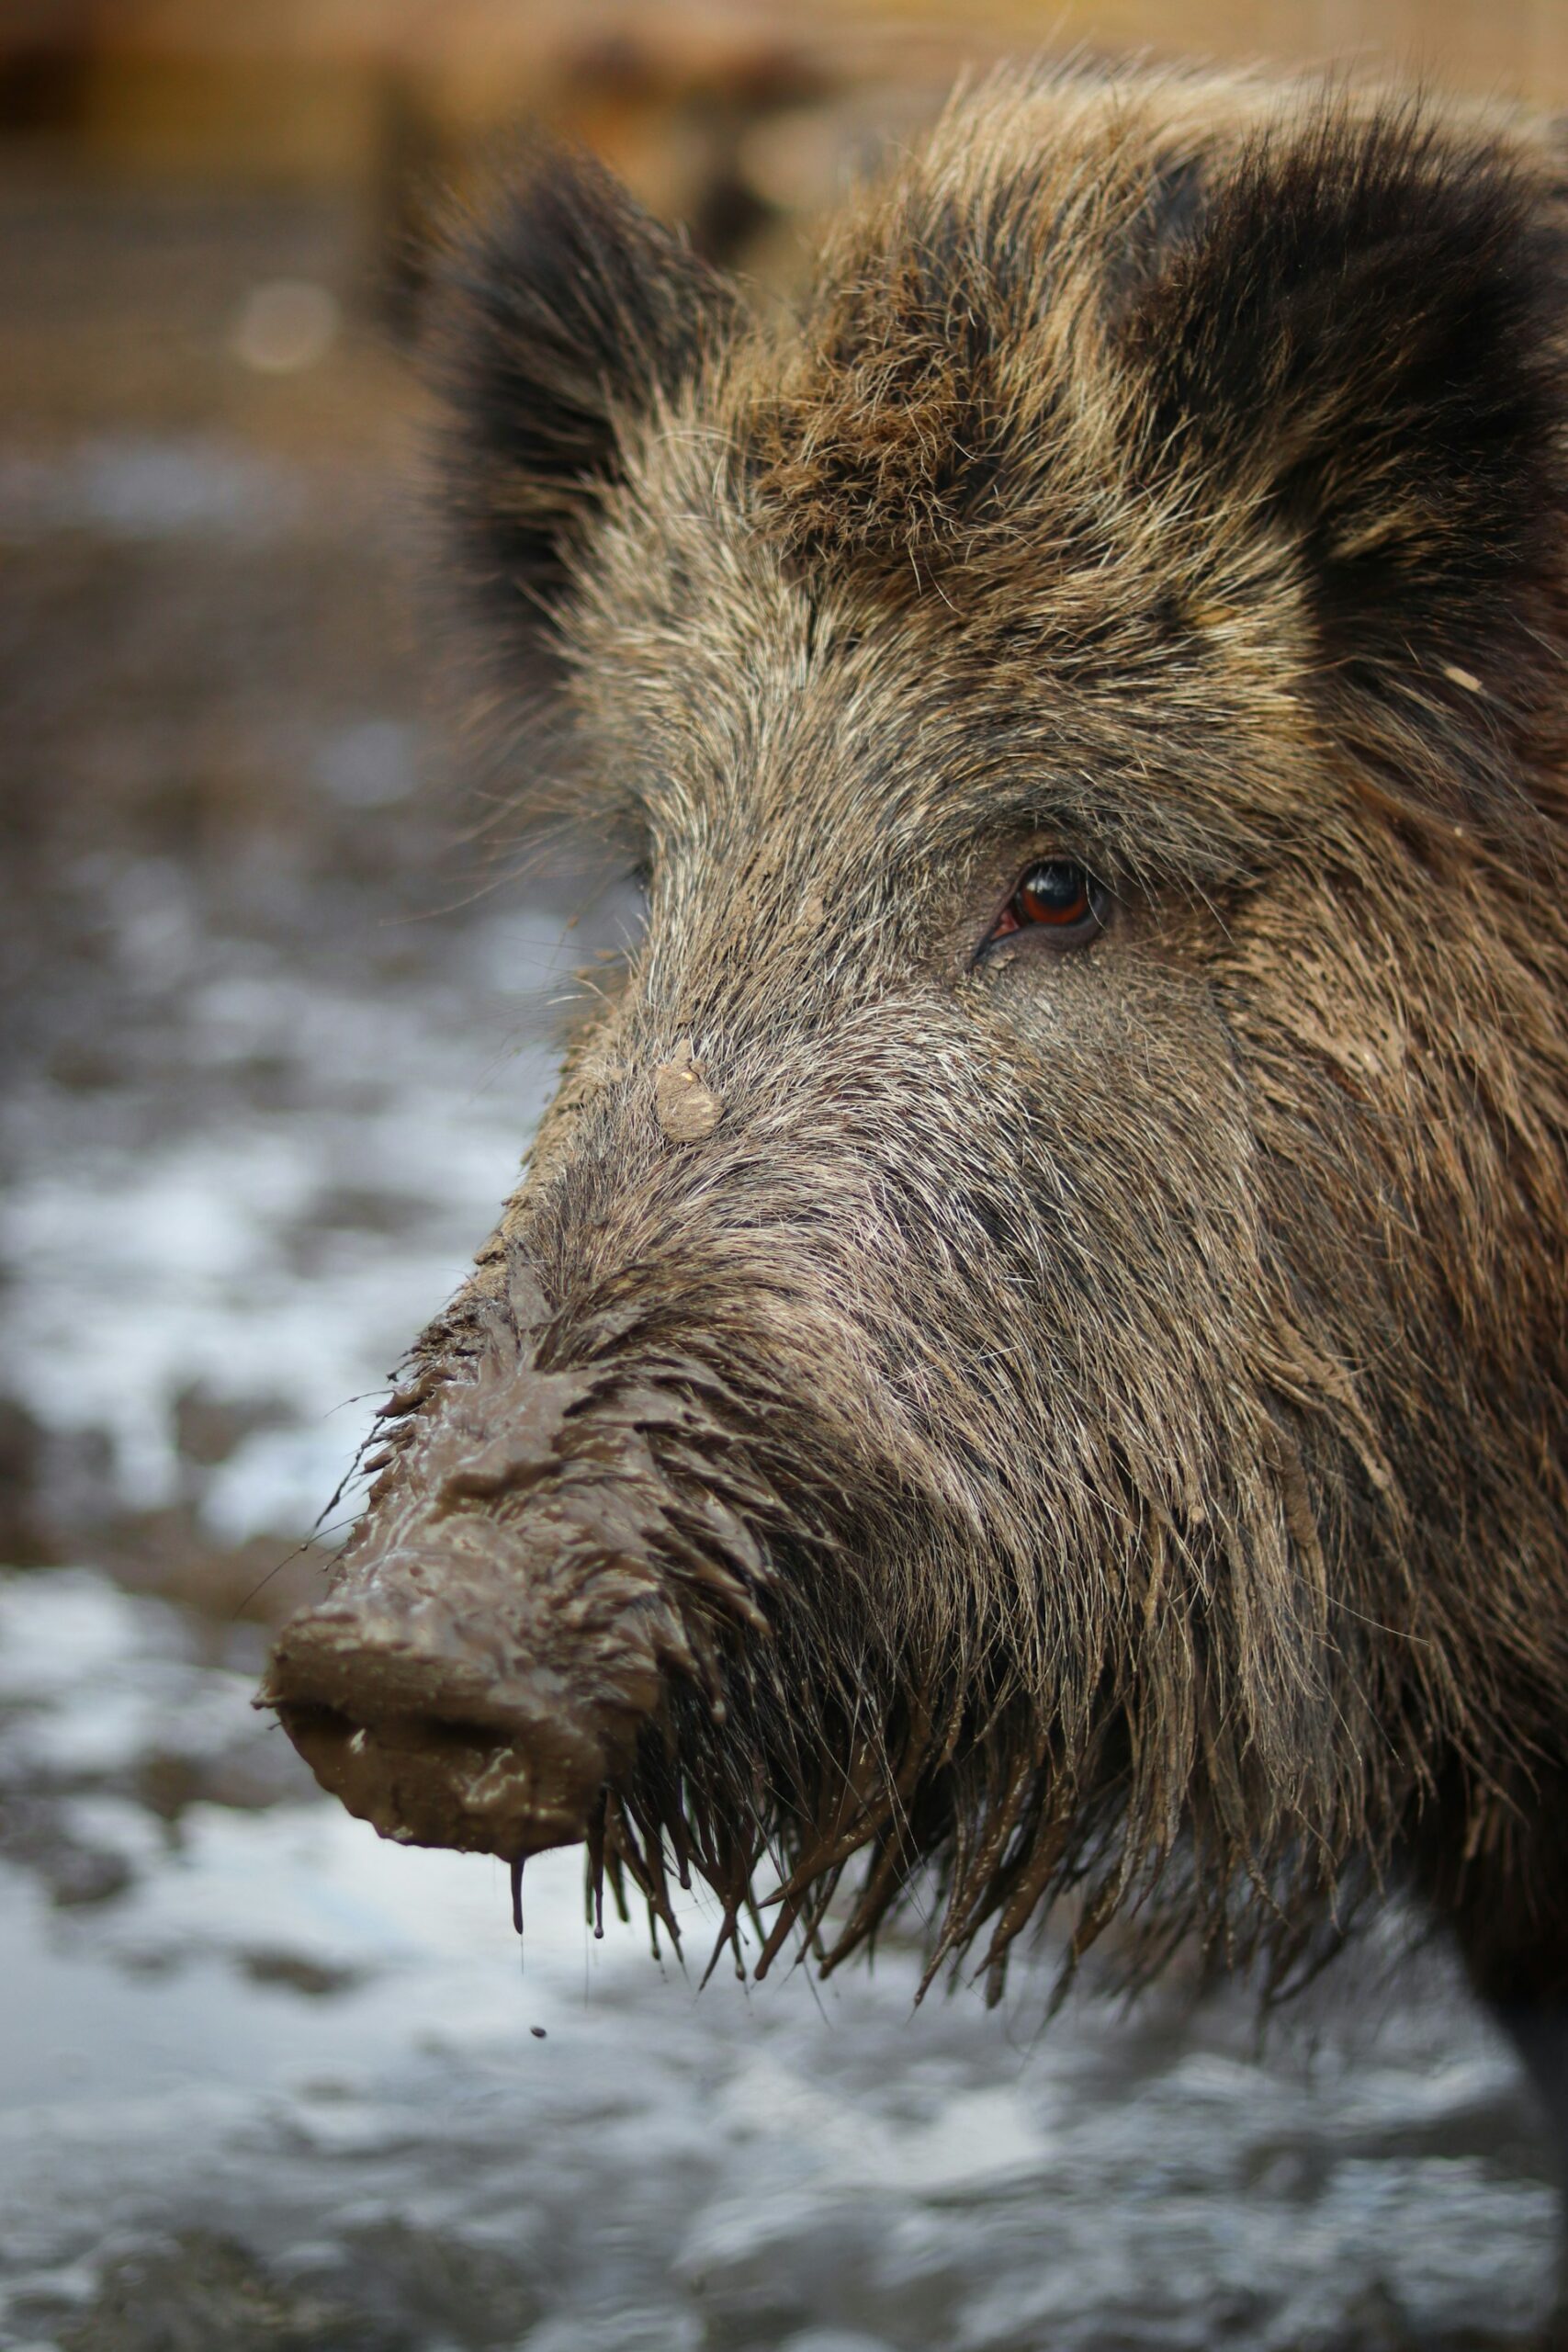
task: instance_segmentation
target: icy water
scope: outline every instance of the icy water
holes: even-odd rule
[[[1133,2013],[1085,1997],[1040,2032],[1048,1969],[989,2016],[968,1989],[914,2008],[915,1951],[894,1944],[871,1973],[696,1986],[715,1923],[692,1906],[689,1975],[636,1924],[590,1936],[573,1856],[530,1864],[521,1954],[499,1865],[393,1849],[316,1796],[280,1735],[248,1702],[271,1618],[319,1579],[321,1554],[288,1559],[333,1491],[391,1364],[488,1228],[552,1078],[551,1001],[616,926],[595,877],[531,892],[475,864],[434,775],[389,572],[396,545],[380,460],[322,414],[180,413],[166,386],[135,416],[15,435],[0,464],[0,538],[28,594],[0,631],[10,729],[1,959],[8,985],[0,1218],[0,1543],[19,1566],[0,1579],[0,2321],[5,2352],[1106,2352],[1130,2346],[1376,2352],[1537,2343],[1550,2305],[1558,2223],[1544,2144],[1509,2056],[1436,1952],[1400,1960],[1393,1935],[1261,2040],[1246,1999],[1161,1993]],[[152,274],[214,385],[241,275],[338,267],[321,224],[229,223],[207,241],[160,215],[125,259],[124,282]]]

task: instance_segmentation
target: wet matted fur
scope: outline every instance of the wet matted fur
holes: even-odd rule
[[[449,256],[444,354],[455,403],[443,511],[491,705],[546,647],[572,716],[571,814],[637,843],[649,887],[647,935],[575,1044],[525,1182],[457,1305],[427,1333],[344,1588],[394,1577],[400,1545],[478,1583],[494,1673],[588,1740],[590,1850],[665,1907],[665,1870],[705,1875],[736,1929],[765,1860],[784,1883],[764,1954],[796,1929],[829,1961],[862,1943],[914,1879],[939,1888],[931,1964],[981,1939],[995,1988],[1018,1930],[1071,1887],[1079,1948],[1119,1913],[1141,1965],[1194,1928],[1217,1957],[1314,1954],[1400,1857],[1458,1926],[1479,1981],[1504,1998],[1568,1993],[1565,1334],[1568,918],[1563,908],[1564,210],[1560,159],[1529,122],[1372,91],[1142,72],[1007,76],[958,99],[923,145],[844,207],[802,308],[784,316],[716,277],[585,159],[540,154]],[[990,930],[1021,874],[1043,858],[1080,865],[1110,898],[1104,930],[1069,953]],[[696,1072],[715,1115],[684,1136],[660,1093]]]

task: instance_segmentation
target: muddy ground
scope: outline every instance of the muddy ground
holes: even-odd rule
[[[248,1695],[270,1622],[317,1582],[332,1527],[302,1551],[405,1341],[452,1287],[501,1200],[551,1077],[556,1001],[625,918],[616,877],[587,867],[535,880],[426,714],[427,638],[404,589],[405,482],[419,418],[400,357],[378,340],[365,224],[344,209],[109,189],[12,172],[0,187],[0,2346],[11,2352],[1107,2352],[1130,2346],[1366,2352],[1534,2343],[1551,2293],[1556,2205],[1536,2116],[1505,2051],[1438,1951],[1409,1957],[1394,1930],[1261,2040],[1243,1999],[1190,2003],[1179,1984],[1131,2016],[1086,1997],[1040,2034],[1048,1969],[994,2017],[966,1990],[913,2011],[910,1952],[820,1991],[798,1975],[751,1992],[650,1957],[640,1925],[591,1939],[571,1856],[532,1868],[522,1972],[497,1866],[393,1850],[321,1801]]]

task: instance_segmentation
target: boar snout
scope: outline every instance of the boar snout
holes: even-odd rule
[[[355,1814],[397,1841],[492,1852],[511,1859],[581,1838],[597,1793],[612,1768],[613,1727],[573,1707],[547,1673],[507,1676],[497,1665],[494,1641],[477,1638],[461,1602],[471,1596],[459,1556],[432,1550],[384,1563],[375,1581],[384,1589],[345,1594],[297,1619],[276,1645],[264,1695],[323,1786]],[[457,1600],[400,1602],[383,1589],[400,1574],[412,1589],[457,1587]]]
[[[423,1344],[423,1363],[409,1389],[392,1402],[390,1442],[367,1514],[323,1602],[297,1615],[277,1639],[262,1694],[325,1788],[381,1833],[399,1841],[517,1858],[589,1835],[606,1790],[625,1778],[672,1673],[716,1694],[704,1615],[755,1616],[746,1588],[761,1569],[758,1550],[725,1500],[722,1459],[698,1496],[665,1472],[659,1443],[673,1430],[689,1442],[704,1415],[649,1366],[604,1361],[586,1369],[542,1370],[537,1347],[548,1319],[531,1280],[513,1272],[498,1295],[471,1292]]]

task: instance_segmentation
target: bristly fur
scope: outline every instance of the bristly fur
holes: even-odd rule
[[[827,1958],[861,1945],[921,1870],[942,1888],[932,1963],[983,1937],[994,1988],[1021,1928],[1070,1885],[1084,1943],[1117,1913],[1138,1922],[1140,1965],[1191,1927],[1225,1960],[1263,1946],[1282,1969],[1340,1932],[1355,1894],[1408,1855],[1491,1990],[1568,1995],[1568,1888],[1551,1826],[1568,1790],[1568,918],[1556,870],[1563,830],[1564,209],[1557,159],[1529,123],[1367,92],[1136,73],[1003,80],[959,101],[921,148],[845,209],[799,318],[758,320],[593,179],[538,172],[467,260],[454,505],[461,560],[487,579],[481,628],[547,604],[582,746],[583,810],[637,826],[651,876],[648,930],[617,996],[580,1036],[525,1184],[457,1312],[428,1334],[404,1446],[356,1555],[423,1511],[451,1414],[473,1408],[473,1318],[527,1375],[581,1374],[584,1397],[495,1523],[515,1574],[577,1627],[613,1544],[560,1553],[584,1480],[603,1499],[625,1469],[628,1533],[668,1620],[657,1702],[589,1827],[597,1859],[663,1904],[667,1856],[711,1879],[737,1927],[764,1857],[784,1882],[768,1954],[795,1927]],[[1115,895],[1114,920],[1078,954],[980,949],[1017,876],[1041,855],[1079,861]],[[686,1040],[724,1114],[703,1140],[672,1146],[655,1115],[653,1071]],[[598,1705],[588,1637],[559,1651],[561,1704]]]
[[[456,227],[438,265],[442,327],[433,356],[436,377],[452,391],[454,427],[446,450],[445,519],[459,577],[487,616],[487,633],[513,661],[559,591],[570,553],[591,526],[604,491],[621,477],[623,416],[643,413],[658,391],[687,381],[711,338],[734,314],[735,290],[697,258],[680,236],[648,215],[592,156],[543,145],[519,160],[472,232]]]

